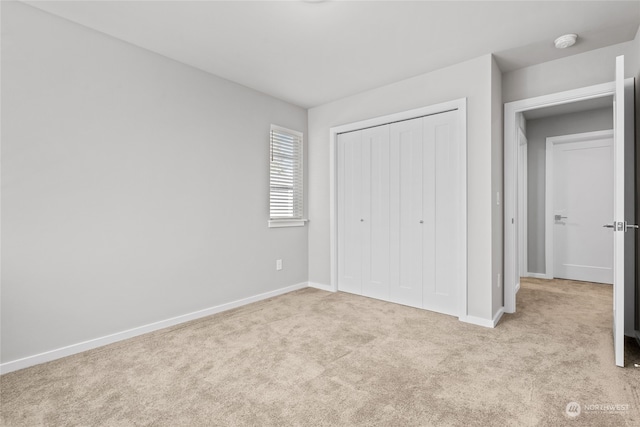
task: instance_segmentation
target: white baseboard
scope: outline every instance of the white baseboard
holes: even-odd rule
[[[275,290],[201,310],[145,325],[120,332],[74,344],[64,347],[0,364],[0,375],[61,358],[134,337],[165,328],[225,311],[259,301],[308,287],[310,283],[304,282]]]
[[[504,313],[504,307],[501,307],[491,320],[474,316],[467,315],[466,317],[460,317],[459,320],[468,323],[489,328],[495,328]]]
[[[501,307],[498,311],[494,316],[492,322],[493,322],[493,326],[491,327],[495,328],[503,315],[505,313],[504,308],[505,307]]]
[[[322,283],[309,282],[308,285],[310,287],[326,291],[331,292],[336,292],[336,291],[331,285],[321,284]]]
[[[551,278],[549,277],[544,273],[535,273],[528,272],[526,273],[526,277],[528,277],[542,279],[552,279],[552,276]]]

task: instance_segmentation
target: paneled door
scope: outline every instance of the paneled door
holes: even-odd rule
[[[363,204],[362,143],[362,131],[346,133],[341,135],[338,146],[337,171],[340,184],[338,190],[338,251],[340,255],[340,260],[338,264],[339,290],[358,294],[362,294],[362,264],[364,220]]]
[[[362,295],[385,300],[389,299],[390,255],[390,211],[389,207],[390,197],[389,126],[385,125],[362,130],[362,200],[363,212],[361,224],[363,228],[362,289]]]
[[[625,252],[624,238],[626,233],[629,229],[629,225],[625,219],[625,204],[624,189],[625,167],[625,123],[624,56],[618,56],[616,60],[614,106],[614,143],[613,166],[614,173],[613,192],[613,224],[605,224],[613,229],[614,258],[613,267],[613,329],[615,362],[617,366],[624,367],[624,314],[625,302],[624,298],[625,280],[624,272]],[[637,223],[630,226],[637,228]]]
[[[464,207],[460,187],[465,184],[461,182],[460,147],[458,140],[457,112],[453,111],[425,117],[421,120],[423,126],[422,211],[423,282],[422,308],[452,315],[458,315],[458,282],[463,279],[459,276],[461,270],[460,265],[461,238],[464,231],[460,228],[462,211]]]
[[[465,236],[466,228],[464,221],[465,206],[463,141],[458,132],[459,113],[455,110],[337,135],[337,184],[338,290],[349,292],[452,315],[460,315],[458,289],[464,285]]]
[[[601,226],[606,223],[613,217],[613,132],[600,131],[581,134],[547,138],[547,158],[551,160],[548,173],[551,179],[549,186],[552,192],[553,212],[553,233],[553,276],[558,278],[613,284],[613,244],[610,231]]]
[[[384,125],[363,130],[341,134],[338,146],[338,178],[341,183],[338,192],[339,203],[338,216],[338,245],[341,256],[339,264],[339,280],[340,290],[381,299],[389,299],[389,235],[390,231],[389,216],[390,181],[389,176],[389,125]]]
[[[390,301],[416,307],[422,307],[423,240],[422,234],[423,230],[422,194],[423,190],[423,136],[422,117],[392,124],[390,129],[391,193],[391,278]]]

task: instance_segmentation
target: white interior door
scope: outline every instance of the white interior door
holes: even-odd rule
[[[339,255],[338,270],[338,285],[340,290],[353,293],[361,294],[362,288],[363,221],[362,180],[362,132],[357,131],[339,135],[337,147],[339,152],[337,162],[338,179],[341,184],[338,189],[338,251]]]
[[[547,142],[547,152],[552,154],[551,174],[551,184],[553,206],[550,211],[554,217],[551,223],[553,227],[553,276],[559,278],[611,284],[613,280],[613,244],[610,231],[601,226],[606,223],[613,217],[613,141],[611,133],[605,131],[551,138]]]
[[[391,218],[390,242],[391,250],[391,273],[390,300],[397,303],[417,307],[422,307],[422,283],[423,255],[422,222],[423,160],[423,136],[422,119],[418,118],[390,124],[390,130],[391,194],[391,202],[390,206]]]
[[[624,216],[625,212],[624,197],[624,154],[625,150],[624,143],[624,107],[624,56],[617,56],[616,61],[615,90],[614,99],[614,159],[613,163],[614,173],[613,198],[613,236],[614,248],[613,281],[614,294],[613,301],[613,330],[615,361],[617,366],[624,367],[624,241],[624,236],[627,226]]]
[[[389,125],[385,125],[362,130],[362,175],[363,221],[361,225],[363,226],[362,295],[385,300],[389,298],[390,258],[390,212],[389,208],[390,200]]]

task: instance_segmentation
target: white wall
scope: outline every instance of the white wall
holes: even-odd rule
[[[527,121],[528,157],[528,236],[528,268],[531,273],[545,273],[545,208],[546,152],[546,137],[566,135],[609,129],[613,129],[613,107],[548,117]]]
[[[309,226],[309,281],[325,285],[330,285],[329,174],[329,129],[332,127],[461,98],[468,97],[468,139],[467,143],[468,175],[468,314],[490,320],[492,316],[492,217],[493,185],[501,185],[493,181],[492,166],[501,168],[501,165],[492,165],[494,154],[492,150],[492,59],[490,54],[463,63],[372,90],[309,110]]]
[[[19,3],[2,2],[2,279],[1,326],[3,363],[213,306],[307,281],[307,227],[268,229],[268,127],[272,123],[306,132],[307,111]],[[275,258],[283,258],[284,270],[275,272]]]
[[[599,84],[613,81],[615,74],[615,58],[619,55],[625,55],[625,77],[633,77],[636,72],[635,65],[639,53],[637,47],[638,35],[635,40],[598,49],[512,71],[502,75],[503,103]]]

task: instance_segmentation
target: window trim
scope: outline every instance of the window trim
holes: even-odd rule
[[[308,219],[304,219],[304,199],[305,195],[304,186],[304,136],[302,132],[272,124],[271,123],[269,135],[269,211],[268,228],[295,227],[304,226]],[[273,132],[276,131],[299,138],[300,161],[298,166],[300,175],[300,197],[301,208],[300,217],[293,217],[271,218],[271,181],[272,177],[271,173],[272,153],[273,148],[272,144]]]
[[[294,227],[301,226],[305,226],[303,225],[310,220],[306,219],[276,219],[268,221],[268,227],[271,228]]]

